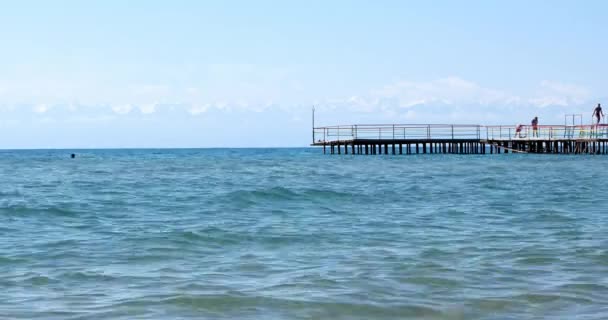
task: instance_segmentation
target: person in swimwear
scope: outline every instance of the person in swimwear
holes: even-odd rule
[[[593,112],[592,117],[595,116],[597,121],[596,120],[596,124],[599,124],[602,116],[603,118],[604,116],[604,115],[602,111],[601,105],[598,103],[597,107],[595,108]]]
[[[533,137],[538,137],[538,117],[536,116],[531,122],[532,128],[533,126]]]
[[[515,135],[514,138],[521,138],[521,133],[523,126],[522,124],[518,124],[516,127]]]

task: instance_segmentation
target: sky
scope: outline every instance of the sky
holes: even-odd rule
[[[316,107],[316,125],[383,123],[525,124],[538,115],[540,124],[564,124],[564,114],[580,113],[588,124],[596,103],[608,103],[607,23],[608,1],[498,1],[494,0],[476,1],[370,1],[344,0],[321,1],[188,1],[118,0],[88,1],[22,1],[0,1],[0,148],[79,148],[294,147],[307,146],[311,141],[311,107]]]

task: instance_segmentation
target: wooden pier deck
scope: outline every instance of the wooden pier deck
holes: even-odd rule
[[[608,154],[608,125],[549,125],[537,126],[536,130],[531,126],[521,126],[519,133],[516,126],[448,125],[440,124],[392,124],[388,125],[358,125],[313,127],[313,146],[323,147],[323,152],[331,154],[356,154],[363,155],[386,154],[473,154],[516,153],[582,154]]]

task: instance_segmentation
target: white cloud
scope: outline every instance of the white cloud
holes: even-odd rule
[[[36,113],[46,113],[49,109],[50,108],[49,105],[45,104],[39,104],[34,107],[33,110]]]
[[[193,115],[199,115],[206,112],[210,107],[209,105],[193,105],[195,106],[191,106],[188,110],[189,113]]]
[[[514,94],[505,90],[488,87],[475,82],[456,77],[448,77],[429,81],[398,81],[361,94],[335,99],[329,99],[320,105],[326,112],[326,117],[337,119],[328,123],[357,123],[375,121],[394,123],[398,121],[411,122],[464,123],[475,123],[494,124],[516,122],[526,122],[535,115],[552,122],[562,118],[565,113],[584,113],[593,96],[590,90],[582,86],[552,81],[542,81],[536,87],[528,90],[534,94]],[[546,106],[554,107],[543,111]]]
[[[428,81],[399,81],[341,98],[327,99],[318,97],[313,93],[295,103],[290,103],[276,95],[273,90],[251,94],[252,87],[242,92],[236,88],[232,95],[216,94],[206,87],[184,86],[180,89],[163,86],[126,86],[129,93],[105,102],[83,103],[78,100],[59,103],[49,99],[47,103],[14,104],[5,102],[0,108],[1,113],[12,113],[17,117],[52,115],[59,120],[66,120],[71,117],[84,117],[92,121],[120,115],[132,114],[137,111],[135,115],[154,115],[164,121],[165,114],[173,117],[196,116],[210,111],[226,114],[233,113],[235,117],[252,112],[286,114],[290,117],[303,117],[314,100],[321,113],[326,112],[328,124],[337,123],[378,121],[480,123],[497,123],[513,119],[521,121],[536,113],[544,119],[560,116],[564,113],[583,112],[593,96],[590,90],[582,86],[554,81],[543,81],[529,91],[534,94],[513,94],[505,90],[493,88],[459,77],[452,76]],[[543,113],[542,107],[554,106]],[[113,103],[114,99],[128,103]]]
[[[93,123],[106,122],[111,121],[115,119],[115,117],[107,115],[101,115],[99,116],[72,116],[67,118],[65,122],[72,123]]]
[[[391,112],[396,109],[408,109],[429,106],[443,106],[447,110],[463,112],[470,110],[487,110],[491,111],[508,110],[515,108],[543,107],[550,106],[570,107],[574,108],[588,102],[591,97],[590,90],[582,86],[551,81],[542,81],[539,85],[534,94],[527,97],[513,94],[503,90],[486,87],[474,82],[453,76],[429,81],[416,82],[412,81],[399,81],[368,92],[367,94],[356,95],[339,99],[328,100],[325,104],[334,108],[345,109],[360,112]]]
[[[416,105],[427,104],[445,104],[443,105],[471,104],[488,105],[498,103],[504,103],[514,99],[510,94],[497,90],[483,87],[473,82],[452,76],[431,81],[421,82],[405,81],[401,81],[385,86],[380,89],[372,91],[372,97],[388,99],[387,98],[397,99],[398,106],[402,108],[408,108]]]
[[[540,107],[555,106],[562,106],[579,105],[589,101],[591,94],[587,88],[577,85],[544,80],[540,83],[540,87],[535,97],[530,98],[528,102],[532,105]]]
[[[141,113],[146,114],[151,114],[155,112],[156,112],[156,110],[157,104],[148,104],[146,105],[142,105],[138,106],[139,109]]]
[[[115,113],[120,114],[128,114],[133,108],[133,106],[129,104],[124,104],[126,105],[120,105],[112,106],[112,109]]]

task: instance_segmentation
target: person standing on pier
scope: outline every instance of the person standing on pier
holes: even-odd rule
[[[595,108],[593,112],[592,117],[595,116],[597,121],[596,120],[596,125],[600,123],[601,117],[604,117],[604,115],[602,111],[601,105],[598,103],[597,107]]]
[[[518,124],[516,127],[515,134],[514,138],[521,138],[521,133],[523,126],[522,124]]]
[[[531,124],[533,129],[533,137],[538,137],[538,117],[536,115],[533,120],[532,118]]]

